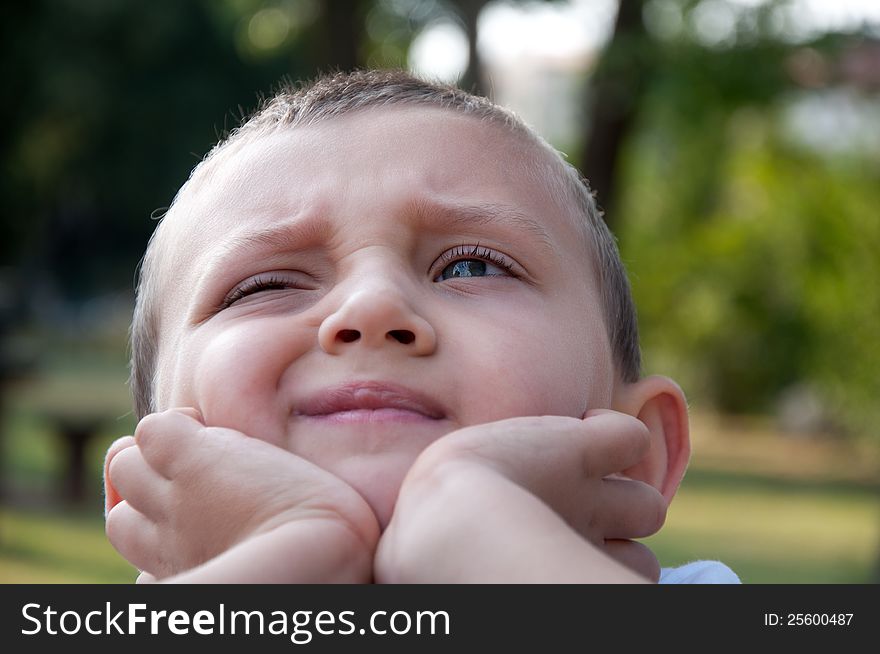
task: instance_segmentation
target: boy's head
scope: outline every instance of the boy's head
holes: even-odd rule
[[[308,87],[282,91],[196,167],[152,238],[142,269],[132,333],[132,384],[138,416],[175,406],[196,406],[209,424],[234,428],[284,447],[345,478],[370,501],[383,523],[389,515],[399,483],[415,457],[429,442],[459,427],[521,415],[584,415],[588,409],[614,407],[655,422],[663,444],[662,460],[646,462],[643,475],[672,495],[687,456],[683,397],[670,381],[657,378],[641,379],[635,312],[617,249],[582,178],[557,153],[509,112],[460,90],[426,83],[399,72],[361,72],[325,78]]]

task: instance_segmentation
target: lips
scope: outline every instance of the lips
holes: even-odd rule
[[[314,418],[383,419],[395,420],[408,418],[438,420],[445,417],[444,409],[427,396],[402,386],[383,382],[350,382],[324,389],[309,397],[299,405],[296,415]]]

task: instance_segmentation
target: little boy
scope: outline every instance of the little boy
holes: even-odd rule
[[[132,331],[132,384],[139,423],[135,434],[113,443],[106,458],[107,533],[117,550],[142,572],[140,581],[223,582],[631,582],[658,580],[660,569],[649,549],[633,540],[657,532],[686,468],[689,452],[686,402],[680,389],[666,377],[640,377],[639,345],[628,283],[614,243],[577,172],[512,114],[482,98],[393,71],[339,74],[280,93],[197,166],[152,238],[142,267]],[[722,564],[704,563],[672,571],[679,581],[737,581]]]

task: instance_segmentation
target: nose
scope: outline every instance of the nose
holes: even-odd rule
[[[385,348],[396,348],[412,356],[425,356],[433,353],[436,347],[436,334],[430,323],[413,310],[401,293],[395,289],[375,287],[370,289],[360,289],[348,296],[336,311],[326,317],[319,327],[318,338],[321,349],[330,354],[340,354],[347,348],[358,346],[376,349]]]

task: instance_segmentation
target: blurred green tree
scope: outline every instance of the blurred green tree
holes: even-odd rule
[[[2,28],[3,73],[12,102],[3,103],[2,195],[4,203],[2,260],[20,266],[32,285],[48,284],[63,297],[78,300],[97,293],[130,285],[134,267],[153,228],[150,212],[167,206],[191,169],[224,131],[237,125],[240,116],[229,111],[247,112],[257,105],[259,92],[267,92],[284,76],[297,78],[311,75],[323,61],[302,35],[316,18],[317,5],[293,3],[136,1],[123,3],[36,0],[11,7]]]
[[[790,390],[804,387],[822,395],[843,430],[864,432],[873,418],[878,358],[874,328],[879,298],[870,280],[875,279],[877,159],[805,150],[785,136],[789,99],[820,79],[850,42],[835,36],[793,46],[773,30],[774,1],[742,9],[725,39],[707,42],[698,35],[700,16],[723,0],[625,0],[618,15],[615,33],[591,82],[585,148],[575,160],[588,175],[619,236],[633,275],[649,365],[681,375],[695,396],[730,411],[771,411]],[[154,226],[149,212],[166,207],[190,170],[213,143],[282,78],[302,79],[327,69],[406,64],[406,51],[415,33],[435,19],[455,11],[469,35],[471,61],[462,85],[480,90],[475,23],[485,0],[420,3],[413,0],[348,0],[334,4],[309,0],[135,1],[124,3],[37,0],[10,6],[1,28],[2,69],[10,102],[4,102],[0,186],[4,204],[0,260],[17,271],[10,296],[41,303],[46,291],[76,301],[104,291],[131,287],[133,269]]]
[[[828,35],[800,45],[786,42],[770,31],[773,3],[758,7],[747,21],[744,13],[724,43],[706,44],[696,38],[692,13],[700,9],[700,2],[665,0],[680,12],[682,29],[672,38],[661,38],[646,27],[647,8],[618,17],[617,30],[591,88],[593,108],[584,165],[604,207],[614,203],[613,220],[634,284],[648,367],[679,376],[695,401],[728,412],[783,414],[786,401],[801,418],[813,413],[808,429],[876,437],[878,378],[873,372],[880,363],[875,317],[880,316],[880,294],[870,280],[877,279],[880,244],[880,159],[869,151],[811,148],[793,133],[791,110],[803,98],[821,98],[854,84],[840,77],[846,50],[865,46],[864,38]],[[805,56],[816,69],[810,74],[801,68]],[[870,87],[859,96],[870,102]],[[628,10],[641,3],[623,3]]]

